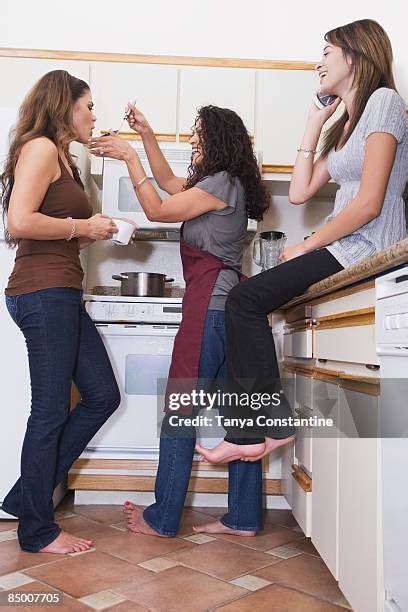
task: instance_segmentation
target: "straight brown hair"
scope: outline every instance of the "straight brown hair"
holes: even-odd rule
[[[369,98],[375,90],[384,87],[396,90],[393,72],[393,56],[391,43],[387,34],[380,24],[370,19],[364,19],[347,24],[328,31],[324,37],[325,41],[342,49],[344,55],[351,63],[353,71],[353,86],[356,91],[352,116],[345,110],[339,119],[329,128],[324,132],[321,155],[326,157],[331,149],[336,148],[339,144],[344,145],[352,134],[364,110]],[[349,126],[346,135],[343,135],[345,125],[349,120]]]

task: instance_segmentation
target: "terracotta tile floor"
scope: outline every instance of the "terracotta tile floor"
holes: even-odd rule
[[[23,553],[19,548],[16,536],[17,522],[0,521],[0,591],[32,593],[59,591],[63,593],[63,606],[40,606],[40,610],[101,610],[140,612],[148,610],[168,612],[186,612],[214,610],[229,612],[252,612],[265,609],[271,612],[344,612],[348,605],[332,576],[308,538],[298,531],[296,522],[288,510],[266,510],[264,531],[255,538],[235,537],[223,535],[200,536],[193,534],[192,525],[210,521],[222,515],[222,508],[197,508],[185,510],[178,538],[157,538],[130,533],[125,530],[121,506],[74,506],[69,495],[56,510],[59,524],[75,534],[88,536],[95,540],[94,548],[86,553],[70,556]],[[10,606],[0,606],[0,611],[10,612]],[[33,608],[20,606],[19,611]]]

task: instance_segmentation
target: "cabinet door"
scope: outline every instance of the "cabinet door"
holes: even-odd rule
[[[122,122],[124,115],[124,109],[128,101],[135,101],[138,108],[143,112],[156,133],[163,133],[176,134],[177,68],[170,66],[100,62],[93,62],[91,66],[91,82],[97,119],[96,129],[117,129],[122,125],[121,130],[130,130],[126,122]]]
[[[199,107],[210,104],[231,109],[238,113],[242,119],[248,131],[253,134],[254,130],[255,84],[255,71],[248,69],[224,68],[207,68],[193,67],[180,69],[180,103],[179,112],[180,132],[190,132]]]
[[[313,438],[312,460],[313,468],[313,503],[312,526],[312,541],[335,578],[337,578],[338,538],[338,497],[339,435],[338,424],[339,415],[338,386],[321,380],[313,379],[313,396],[314,414],[315,418],[333,419],[333,427],[313,427]]]
[[[261,102],[260,106],[261,118],[261,124],[262,160],[263,164],[294,164],[297,154],[296,149],[299,147],[304,131],[313,93],[318,89],[318,82],[317,75],[312,70],[263,70],[261,77]]]
[[[292,466],[294,462],[294,444],[284,445],[281,451],[281,465],[282,493],[290,507],[293,507],[293,487]],[[281,379],[282,388],[290,406],[294,406],[295,382],[295,374],[284,370]]]
[[[382,568],[381,540],[379,530],[380,522],[379,507],[380,493],[378,485],[379,441],[376,437],[378,405],[378,397],[356,391],[340,388],[340,414],[339,465],[339,558],[338,573],[339,585],[354,610],[374,612],[380,610],[384,599]]]
[[[0,97],[0,106],[5,107],[19,107],[25,96],[38,79],[51,70],[66,70],[71,74],[89,83],[89,63],[80,61],[52,60],[17,58],[0,58],[0,70],[2,77],[3,83],[8,85],[2,87]]]
[[[311,426],[302,426],[296,428],[295,456],[299,465],[303,468],[306,473],[310,476],[312,475],[312,446],[313,430]],[[312,390],[312,378],[296,374],[295,415],[298,418],[309,418],[313,416],[313,402],[311,388]]]

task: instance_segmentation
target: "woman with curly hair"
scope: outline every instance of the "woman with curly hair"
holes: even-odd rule
[[[171,196],[162,200],[146,176],[136,151],[125,141],[113,134],[93,141],[90,148],[93,153],[124,160],[139,200],[149,220],[165,222],[183,222],[180,249],[186,286],[182,321],[175,340],[166,396],[182,381],[214,380],[225,377],[225,347],[224,308],[229,291],[239,282],[248,217],[261,220],[268,207],[268,197],[261,181],[261,177],[249,135],[241,119],[233,110],[204,105],[198,112],[190,141],[192,154],[188,177],[176,177],[165,160],[151,128],[143,115],[134,106],[129,105],[129,124],[141,137],[157,184]],[[144,510],[126,501],[124,510],[130,530],[150,535],[175,536],[178,529],[191,472],[195,442],[195,428],[184,425],[180,410],[178,415],[167,413],[162,424],[159,464],[155,490],[156,502]],[[196,531],[209,531],[214,528],[225,533],[254,536],[262,527],[262,475],[260,462],[248,463],[237,461],[229,464],[229,511],[216,523],[199,527]]]

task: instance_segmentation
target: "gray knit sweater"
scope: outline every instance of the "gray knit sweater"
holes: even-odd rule
[[[347,143],[337,153],[333,148],[328,155],[328,170],[330,175],[339,185],[332,214],[325,219],[326,223],[338,214],[358,193],[362,174],[367,136],[376,132],[385,132],[391,134],[396,138],[398,145],[381,212],[379,216],[350,234],[330,244],[326,247],[345,268],[401,240],[406,237],[406,225],[404,209],[403,194],[408,177],[408,121],[404,101],[393,89],[379,88],[371,95],[357,125]]]

